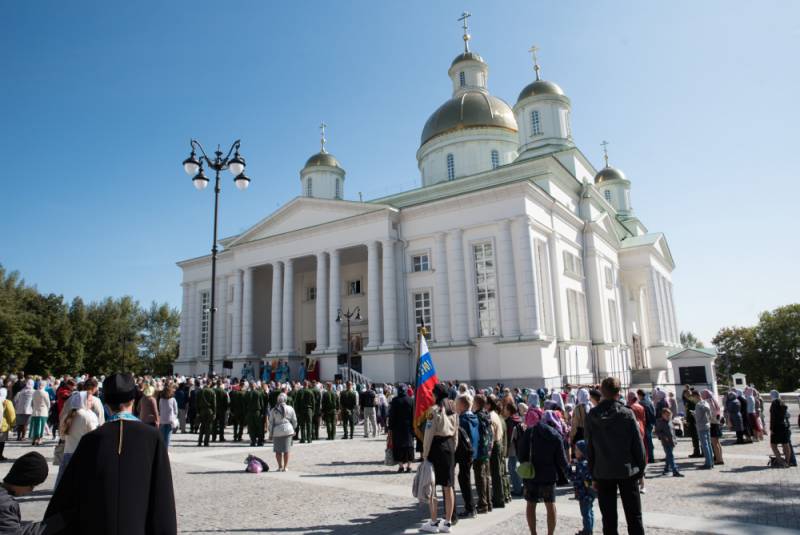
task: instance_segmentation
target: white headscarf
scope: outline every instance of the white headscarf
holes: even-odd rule
[[[0,404],[1,404],[7,399],[7,395],[8,393],[7,389],[3,387],[4,388],[0,388]]]

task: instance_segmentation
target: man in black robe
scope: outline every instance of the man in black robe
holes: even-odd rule
[[[176,515],[172,479],[167,449],[158,431],[140,422],[131,413],[136,388],[131,374],[113,374],[104,381],[105,400],[114,415],[103,426],[83,436],[49,504],[45,519],[61,514],[67,523],[66,533],[114,535],[172,535],[177,533]]]

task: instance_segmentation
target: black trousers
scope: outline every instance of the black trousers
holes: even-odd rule
[[[627,524],[629,535],[644,535],[639,487],[639,479],[632,478],[628,479],[605,480],[595,479],[598,486],[598,502],[602,517],[603,535],[617,535],[618,518],[617,513],[617,488],[619,491]]]
[[[471,462],[462,462],[464,461],[458,463],[458,480],[459,486],[464,502],[464,508],[466,512],[472,512],[475,508],[472,497],[471,476]]]

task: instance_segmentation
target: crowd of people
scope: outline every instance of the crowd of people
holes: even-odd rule
[[[604,533],[617,533],[617,494],[621,497],[629,533],[644,533],[640,495],[645,492],[645,467],[657,463],[654,441],[660,442],[663,450],[663,475],[684,476],[674,459],[678,436],[690,436],[693,448],[690,458],[703,459],[697,470],[724,464],[721,439],[726,424],[741,444],[770,437],[774,467],[797,464],[791,447],[788,409],[776,391],[771,392],[769,432],[766,428],[764,402],[755,388],[729,391],[721,401],[710,391],[685,387],[679,398],[660,388],[623,392],[617,379],[608,377],[602,384],[554,389],[511,388],[500,385],[482,389],[458,382],[440,383],[433,388],[433,404],[421,422],[415,423],[415,392],[411,385],[312,381],[262,382],[220,377],[74,377],[52,378],[28,377],[21,373],[1,378],[0,460],[6,440],[15,432],[16,439],[40,446],[48,435],[57,440],[53,457],[59,468],[55,493],[44,521],[55,534],[53,526],[68,525],[83,514],[71,491],[94,472],[101,490],[133,476],[121,468],[114,482],[105,481],[109,473],[99,474],[94,458],[128,453],[134,466],[146,468],[161,495],[161,507],[143,516],[167,521],[157,533],[171,533],[175,523],[168,449],[173,433],[197,434],[197,447],[207,447],[212,442],[243,441],[245,431],[252,447],[259,447],[271,440],[278,471],[287,471],[293,444],[317,441],[324,426],[325,440],[354,439],[356,425],[362,421],[364,437],[386,437],[386,462],[405,474],[420,460],[414,483],[414,494],[429,506],[430,518],[421,528],[424,532],[449,533],[457,522],[503,508],[514,498],[524,498],[530,533],[535,533],[537,503],[544,503],[549,534],[556,532],[556,487],[571,486],[583,517],[582,535],[594,530],[594,501],[598,502]],[[91,521],[105,527],[114,520],[109,510]],[[107,506],[116,511],[135,508],[118,501]],[[440,518],[436,487],[441,487],[444,510]],[[134,451],[138,440],[153,446],[141,452]],[[92,510],[109,501],[105,495],[90,505]],[[457,510],[456,481],[464,504]],[[6,485],[9,497],[22,494]],[[45,480],[38,473],[31,488]],[[118,526],[107,533],[127,532]],[[123,449],[123,421],[127,432]]]

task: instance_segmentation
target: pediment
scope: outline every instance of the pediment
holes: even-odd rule
[[[614,246],[619,246],[619,238],[615,229],[614,222],[608,213],[603,213],[600,217],[595,220],[590,222],[590,224],[592,231],[604,237],[608,243]]]
[[[245,243],[283,234],[332,222],[389,208],[385,205],[339,200],[316,199],[308,197],[298,197],[283,206],[241,234],[231,239],[222,242],[227,249]]]

